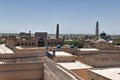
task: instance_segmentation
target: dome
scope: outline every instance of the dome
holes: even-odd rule
[[[61,48],[61,45],[57,45],[57,48]]]
[[[106,33],[104,31],[99,35],[103,36],[106,36]]]
[[[70,48],[74,48],[74,47],[73,43],[71,46],[70,44]]]
[[[107,41],[103,39],[100,39],[95,42],[96,43],[107,43]]]

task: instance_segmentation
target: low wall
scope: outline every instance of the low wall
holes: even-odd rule
[[[66,57],[64,56],[62,57],[55,57],[52,59],[56,62],[74,62],[76,60],[75,56],[70,56]]]
[[[9,64],[22,63],[29,63],[40,62],[44,62],[44,56],[45,56],[43,52],[43,54],[37,53],[17,53],[9,54],[5,53],[7,54],[0,54],[0,60],[1,64]]]
[[[13,59],[20,58],[24,58],[37,57],[44,57],[45,55],[45,53],[10,53],[12,54],[8,53],[4,53],[6,54],[0,54],[0,59],[11,59],[9,58]]]
[[[46,48],[44,47],[40,47],[42,48],[38,47],[36,48],[24,48],[20,49],[16,48],[13,49],[15,53],[45,53],[46,52]]]
[[[20,64],[1,64],[0,67],[0,80],[43,80],[43,63],[24,63]]]
[[[119,63],[120,59],[120,53],[115,53],[111,54],[113,53],[107,54],[103,53],[101,54],[97,54],[91,55],[93,54],[89,55],[91,54],[87,55],[81,55],[80,60],[84,63],[90,65],[94,67],[111,67],[120,66],[120,61]]]
[[[44,70],[44,80],[84,80],[82,79],[73,73],[74,72],[68,71],[68,70],[63,68],[57,64],[53,61],[46,57],[45,59]]]
[[[76,47],[75,48],[73,52],[70,50],[70,47],[62,47],[61,50],[62,51],[72,54],[73,53],[77,53],[77,51],[78,51]],[[48,51],[49,50],[50,51],[57,50],[57,48],[55,47],[49,47]]]
[[[96,51],[80,51],[79,50],[78,55],[85,55],[98,54],[120,54],[120,50],[100,50]]]

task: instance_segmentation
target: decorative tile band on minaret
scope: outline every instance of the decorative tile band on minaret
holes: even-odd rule
[[[59,24],[57,24],[56,33],[56,39],[59,39]]]

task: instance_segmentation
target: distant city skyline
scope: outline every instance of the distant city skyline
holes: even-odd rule
[[[68,34],[72,33],[77,34],[95,34],[96,22],[97,20],[99,23],[100,34],[103,31],[107,33],[108,34],[120,34],[120,0],[0,0],[0,33],[8,33],[13,32],[11,33],[27,32],[31,29],[32,33],[37,32],[47,32],[50,34],[55,34],[56,32],[56,25],[59,24],[60,26],[60,33],[64,33]]]

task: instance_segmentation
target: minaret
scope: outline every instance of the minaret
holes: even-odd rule
[[[31,30],[29,30],[29,37],[31,37]]]
[[[98,38],[99,36],[99,24],[97,20],[96,25],[96,30],[95,37]]]
[[[56,33],[56,39],[59,39],[59,24],[57,24]]]

